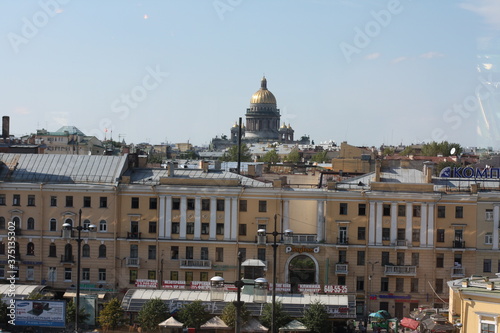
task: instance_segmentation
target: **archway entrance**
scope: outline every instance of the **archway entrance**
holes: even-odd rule
[[[312,258],[305,255],[299,255],[290,260],[289,267],[289,279],[292,291],[292,293],[297,293],[299,284],[315,284],[316,268],[315,263]]]

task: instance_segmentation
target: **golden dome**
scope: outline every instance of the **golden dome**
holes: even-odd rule
[[[274,95],[267,89],[267,81],[265,77],[261,80],[261,89],[254,93],[251,99],[250,103],[253,104],[276,104],[276,99]]]
[[[287,127],[284,121],[282,125],[280,128],[282,129],[286,129]]]

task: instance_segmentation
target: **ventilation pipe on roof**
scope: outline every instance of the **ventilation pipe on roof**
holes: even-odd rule
[[[168,177],[173,177],[174,175],[174,171],[175,167],[174,163],[170,162],[168,162],[167,165],[167,173]]]
[[[10,135],[10,117],[8,116],[3,116],[2,119],[2,137],[5,142],[9,137]]]

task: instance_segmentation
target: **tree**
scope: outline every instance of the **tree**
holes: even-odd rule
[[[224,154],[220,159],[220,160],[228,162],[229,161],[237,161],[238,159],[238,147],[237,145],[233,145]],[[241,144],[241,161],[244,162],[251,162],[252,160],[252,156],[248,147],[246,144]]]
[[[400,155],[405,156],[413,155],[414,153],[414,148],[413,148],[410,146],[406,146],[404,150],[400,152]]]
[[[221,319],[229,326],[233,328],[236,326],[236,306],[231,302],[227,303],[222,312]],[[241,309],[241,325],[243,325],[247,323],[251,316],[251,314],[248,310],[244,304],[243,305]]]
[[[108,329],[114,330],[119,327],[125,324],[124,311],[121,307],[120,303],[117,298],[114,298],[107,303],[106,303],[104,307],[99,314],[98,321],[102,328],[107,331]]]
[[[312,156],[311,159],[312,162],[322,163],[326,161],[327,161],[328,157],[327,156],[327,151],[321,151],[323,152],[319,152]]]
[[[275,321],[276,325],[274,327],[274,331],[270,333],[274,333],[278,332],[279,328],[284,326],[289,323],[292,319],[283,309],[282,303],[276,300],[275,309]],[[272,327],[272,303],[266,303],[263,309],[261,319],[262,324],[267,327]]]
[[[71,300],[67,303],[66,310],[66,322],[71,325],[75,325],[76,307],[76,303]],[[85,308],[81,307],[80,307],[78,320],[78,324],[79,326],[89,319],[90,318],[90,314],[86,312]]]
[[[28,296],[27,299],[30,300],[39,300],[43,298],[44,296],[44,295],[36,291],[32,291]]]
[[[201,324],[202,325],[210,319],[210,314],[208,313],[203,305],[201,300],[196,300],[189,304],[183,305],[179,312],[179,317],[186,327],[196,328],[196,330],[200,329]]]
[[[389,147],[385,147],[382,153],[385,156],[390,156],[394,154],[395,150],[394,148]]]
[[[159,330],[158,324],[165,320],[170,316],[168,306],[159,298],[154,298],[147,301],[142,307],[138,314],[137,319],[143,331],[149,331],[147,332],[155,331]]]
[[[436,156],[441,155],[445,157],[452,155],[459,155],[462,153],[462,149],[460,145],[456,143],[449,143],[448,141],[444,141],[440,143],[434,142],[428,143],[423,145],[422,150],[422,155],[427,156]]]
[[[301,158],[300,154],[297,148],[293,148],[289,154],[287,155],[286,160],[288,162],[295,163],[300,162]]]
[[[278,163],[280,160],[280,158],[275,149],[269,151],[260,159],[264,162],[269,163]]]
[[[317,333],[328,332],[328,328],[325,324],[328,320],[328,314],[325,305],[319,301],[315,301],[308,307],[304,313],[303,322],[310,331]]]

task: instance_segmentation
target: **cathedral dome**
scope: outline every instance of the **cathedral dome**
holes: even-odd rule
[[[267,89],[267,81],[265,77],[263,77],[261,81],[261,87],[257,92],[253,94],[250,103],[253,104],[272,104],[276,105],[276,99],[274,95]]]

